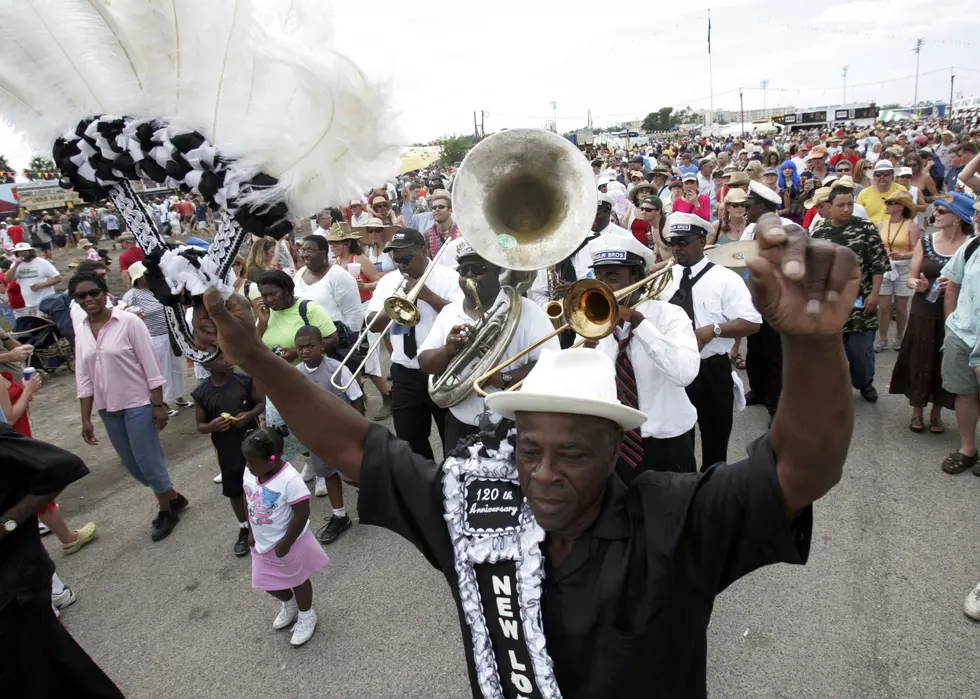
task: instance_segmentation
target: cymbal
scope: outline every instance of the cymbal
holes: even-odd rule
[[[737,241],[713,247],[705,251],[705,255],[712,263],[729,268],[743,268],[747,266],[747,260],[758,255],[758,244],[754,239],[744,241]]]

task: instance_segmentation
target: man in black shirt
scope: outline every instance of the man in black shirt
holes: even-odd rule
[[[705,697],[706,631],[715,596],[738,578],[772,562],[805,563],[809,549],[813,503],[839,481],[849,442],[853,418],[840,331],[855,298],[860,277],[852,251],[782,228],[777,217],[765,216],[756,229],[761,254],[750,261],[754,302],[773,328],[783,334],[785,380],[781,402],[769,435],[756,440],[744,461],[713,466],[702,473],[643,473],[627,487],[613,472],[631,409],[602,396],[616,395],[613,366],[587,379],[582,375],[541,385],[534,381],[549,364],[594,363],[578,350],[557,361],[539,361],[519,394],[510,394],[502,414],[515,416],[516,430],[481,435],[482,442],[460,447],[441,467],[411,452],[410,447],[315,386],[261,344],[246,300],[236,296],[225,303],[214,289],[205,294],[207,309],[196,310],[195,327],[201,347],[216,335],[222,350],[262,385],[301,441],[359,485],[361,521],[390,528],[411,541],[446,576],[459,609],[473,697],[603,698],[608,697]],[[594,387],[594,397],[568,400],[577,381]]]
[[[21,436],[5,423],[0,421],[0,649],[0,696],[39,699],[70,697],[122,698],[122,694],[61,625],[51,606],[51,582],[54,566],[41,543],[35,513],[57,496],[64,487],[88,474],[88,469],[78,457],[55,446]]]

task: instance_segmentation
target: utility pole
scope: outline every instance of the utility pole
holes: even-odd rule
[[[767,118],[766,99],[766,90],[769,83],[769,79],[763,79],[760,83],[763,93],[763,119]]]
[[[952,119],[953,111],[953,104],[954,84],[955,76],[952,71],[953,71],[953,67],[951,67],[950,88],[950,94],[948,108],[947,110],[948,114],[947,119]]]
[[[739,86],[740,106],[740,122],[742,134],[743,138],[745,134],[744,127],[744,109],[743,94],[741,86]]]
[[[477,122],[476,111],[473,111],[474,129],[474,134],[475,140],[479,141],[480,137]]]
[[[913,51],[916,55],[916,65],[915,82],[913,106],[914,108],[918,103],[918,87],[920,55],[921,49],[924,43],[924,39],[920,38],[915,39],[915,44]]]
[[[485,128],[484,121],[485,117],[490,114],[484,110],[481,110],[480,125],[480,139],[485,138]]]
[[[846,80],[849,68],[848,64],[842,67],[843,89],[842,107],[846,109]]]
[[[551,105],[553,112],[553,129],[556,134],[558,130],[557,127],[557,115],[556,117],[557,102],[552,100]]]

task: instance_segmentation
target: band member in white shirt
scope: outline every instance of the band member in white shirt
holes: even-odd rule
[[[613,333],[594,343],[597,349],[613,359],[616,365],[618,397],[623,404],[640,410],[648,416],[642,427],[624,433],[624,438],[616,468],[621,479],[628,484],[639,474],[648,470],[682,472],[696,472],[693,429],[697,418],[697,413],[684,388],[694,380],[700,370],[700,357],[692,323],[681,308],[664,300],[648,300],[633,306],[643,293],[642,288],[619,302],[619,322]],[[596,279],[604,283],[613,291],[618,291],[642,279],[654,261],[652,251],[631,236],[605,236],[593,245],[593,268]]]
[[[734,386],[729,353],[736,338],[748,336],[758,331],[762,318],[753,305],[750,293],[742,278],[730,269],[713,264],[704,257],[706,238],[712,229],[709,222],[693,214],[675,213],[668,217],[663,236],[673,252],[675,264],[672,268],[672,279],[663,297],[682,308],[691,320],[700,351],[700,369],[698,377],[685,389],[697,412],[702,444],[702,470],[715,463],[727,461],[727,448],[733,422]]]
[[[450,362],[472,339],[475,330],[472,326],[496,310],[509,308],[508,296],[500,287],[500,268],[482,258],[473,248],[463,244],[458,249],[459,290],[467,288],[466,279],[476,281],[479,303],[469,292],[463,293],[463,298],[445,305],[419,350],[419,365],[423,373],[437,375],[442,374]],[[489,427],[487,423],[481,424],[486,410],[484,398],[474,391],[462,402],[450,408],[447,416],[444,443],[445,453],[452,451],[460,440]],[[522,297],[518,297],[521,304],[520,318],[511,340],[504,354],[504,358],[512,356],[554,331],[553,325],[542,309],[532,302]],[[483,387],[488,391],[505,389],[522,379],[533,367],[543,349],[560,350],[558,337],[553,338],[491,377]],[[499,416],[487,414],[490,423],[499,422]]]
[[[418,324],[410,327],[393,324],[391,332],[392,413],[395,434],[410,444],[414,452],[431,459],[433,453],[429,442],[433,420],[438,430],[440,441],[444,439],[446,410],[435,405],[428,395],[426,375],[419,371],[418,351],[429,333],[438,314],[448,303],[463,298],[456,272],[438,263],[428,276],[416,302],[421,317]],[[404,228],[397,231],[383,250],[389,253],[397,268],[380,279],[368,306],[368,325],[373,332],[382,332],[389,321],[383,310],[385,300],[396,294],[408,294],[432,263],[427,257],[424,239],[420,231]]]

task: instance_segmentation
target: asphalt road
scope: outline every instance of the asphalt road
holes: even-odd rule
[[[37,434],[85,456],[93,474],[68,489],[60,501],[70,523],[97,522],[100,538],[75,556],[63,557],[47,537],[60,574],[76,591],[79,601],[62,615],[65,624],[129,697],[155,699],[332,696],[352,699],[466,697],[467,683],[455,611],[445,582],[408,544],[386,531],[357,524],[328,550],[332,562],[315,580],[315,603],[321,624],[312,642],[296,650],[270,626],[278,607],[269,597],[250,588],[249,559],[235,559],[230,551],[236,532],[230,508],[211,479],[216,471],[208,441],[194,432],[192,411],[185,411],[162,433],[173,479],[192,502],[174,534],[162,543],[150,543],[148,526],[155,509],[150,495],[123,472],[98,423],[99,447],[86,447],[78,434],[71,379],[66,375],[50,380],[31,408]],[[962,600],[980,574],[976,516],[980,480],[968,473],[953,477],[940,473],[938,463],[956,444],[952,414],[945,436],[914,435],[906,428],[908,413],[903,398],[885,393],[896,352],[880,354],[877,384],[883,400],[872,406],[855,394],[856,429],[843,483],[817,506],[812,555],[807,567],[772,566],[738,582],[719,597],[709,634],[708,681],[711,697],[945,698],[980,697],[979,626],[962,615]],[[765,428],[765,410],[751,408],[737,415],[730,459]],[[326,499],[314,499],[316,521],[330,512]]]

